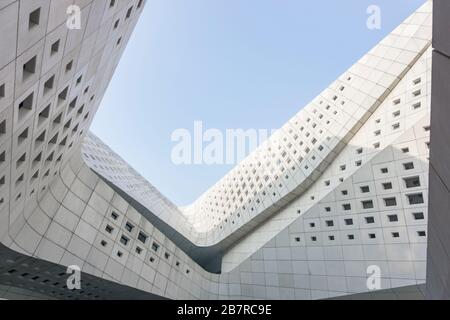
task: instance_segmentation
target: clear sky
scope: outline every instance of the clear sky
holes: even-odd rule
[[[229,129],[238,128],[278,128],[310,101],[421,5],[425,0],[148,0],[144,10],[94,121],[92,131],[177,205],[190,204],[231,169],[230,165],[176,165],[171,162],[171,150],[177,144],[171,141],[171,133],[178,128],[193,130],[194,121],[201,120],[206,128]],[[369,16],[366,11],[371,4],[381,8],[381,30],[369,30],[365,24]]]

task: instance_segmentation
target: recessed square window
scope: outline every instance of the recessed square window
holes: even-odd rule
[[[367,224],[371,224],[375,223],[374,217],[365,217],[365,220]]]
[[[335,236],[331,235],[329,237],[328,235],[328,239],[331,241],[334,241],[335,240]]]
[[[401,235],[397,232],[392,232],[392,237],[395,238],[399,238],[400,236]]]
[[[409,199],[409,204],[412,205],[423,204],[424,202],[424,198],[422,193],[419,193],[415,194],[407,195],[408,201]]]
[[[402,153],[407,154],[405,153],[409,153],[409,149],[410,148],[406,147],[401,149]]]
[[[105,231],[110,234],[113,232],[114,228],[109,225],[108,224],[105,228]]]
[[[327,212],[331,212],[331,207],[325,207],[325,211]]]
[[[414,163],[412,162],[408,162],[410,163],[404,163],[403,166],[405,170],[410,170],[414,169]]]
[[[379,149],[380,147],[380,143],[374,143],[373,145],[374,149]]]
[[[142,6],[143,2],[143,0],[139,0],[137,7],[138,8],[140,8]]]
[[[60,41],[59,39],[51,45],[51,50],[50,52],[51,56],[52,56],[57,53],[58,53],[60,45]]]
[[[138,240],[145,244],[146,240],[147,240],[148,236],[143,233],[144,232],[139,232],[138,236]]]
[[[348,236],[347,234],[347,238],[350,240],[354,240],[354,235],[353,234],[349,234]]]
[[[30,76],[36,72],[36,65],[37,57],[35,56],[32,58],[23,65],[23,80],[25,80],[30,77]]]
[[[389,190],[393,189],[393,186],[391,182],[386,182],[388,183],[383,183],[382,185],[384,190]]]
[[[351,210],[351,205],[349,204],[343,204],[342,206],[345,211],[347,211]]]
[[[73,60],[71,60],[68,64],[67,62],[65,69],[66,73],[72,70],[73,66]]]
[[[301,241],[300,237],[295,237],[294,241],[295,239],[295,242],[300,242]]]
[[[395,197],[390,197],[392,198],[385,198],[383,199],[386,207],[390,207],[398,205],[397,204],[397,202]]]
[[[421,102],[418,102],[414,104],[413,103],[412,107],[414,110],[419,109],[421,106]]]
[[[112,28],[117,29],[118,25],[119,27],[120,20],[118,20],[114,23],[114,27]]]
[[[421,78],[418,78],[414,80],[413,83],[415,85],[422,83],[421,82]]]
[[[129,232],[133,232],[131,231],[134,229],[134,225],[129,222],[128,221],[125,225],[125,229]]]
[[[136,247],[135,251],[137,254],[141,254],[142,250],[142,248],[138,247]]]
[[[110,8],[114,7],[115,3],[116,0],[110,0],[110,5],[109,6]]]
[[[388,218],[389,222],[398,222],[398,216],[394,214],[392,215],[388,215]]]
[[[5,88],[5,84],[1,84],[3,85],[0,85],[0,98],[4,98],[5,96],[5,90],[6,92]]]
[[[392,125],[393,130],[396,130],[400,128],[400,123],[396,123]]]
[[[20,103],[18,107],[19,120],[20,120],[24,117],[32,110],[33,104],[34,94],[32,93]]]
[[[417,90],[412,93],[413,97],[417,97],[421,95],[421,90]]]
[[[381,168],[381,170],[380,170],[382,174],[387,174],[388,172],[388,168]]]
[[[334,221],[333,220],[330,220],[326,221],[327,228],[328,227],[333,227],[334,225]]]
[[[153,242],[152,245],[152,250],[156,252],[158,251],[159,247],[159,245]]]
[[[370,233],[369,236],[370,239],[375,239],[376,238],[376,234],[372,233]]]
[[[418,231],[417,233],[419,237],[425,237],[426,236],[426,232],[424,231]]]
[[[130,7],[127,12],[126,17],[126,19],[130,18],[130,15],[131,17],[133,7]]]
[[[311,228],[314,228],[315,227],[315,223],[311,223],[309,224]]]
[[[370,190],[369,186],[362,186],[360,187],[361,193],[369,193],[370,191]]]
[[[317,241],[317,237],[316,236],[312,236],[311,239],[311,241],[316,242]]]
[[[355,166],[358,167],[362,165],[362,161],[360,160],[359,160],[355,162]]]
[[[350,226],[348,225],[353,225],[353,219],[346,219],[344,220],[345,224],[345,225]]]
[[[399,105],[401,103],[401,99],[395,99],[393,102],[394,105]]]
[[[44,94],[46,94],[51,90],[53,89],[54,85],[55,76],[54,75],[48,79],[44,84]]]
[[[121,243],[126,246],[128,244],[129,240],[129,238],[123,235],[122,235],[120,239],[120,243]]]
[[[374,208],[374,205],[372,200],[365,200],[367,201],[362,201],[362,205],[363,209],[370,209]]]
[[[397,111],[393,113],[393,117],[399,117],[401,113],[400,111]]]
[[[29,14],[29,26],[28,24],[29,29],[35,28],[34,27],[39,25],[40,21],[41,8],[39,8],[33,11]]]
[[[415,177],[405,178],[403,179],[405,183],[407,189],[408,188],[412,188],[419,187],[421,186],[420,182],[420,178],[417,176]]]
[[[414,220],[424,220],[424,216],[423,212],[414,212],[416,213],[412,213],[412,214],[414,218]]]
[[[347,190],[343,190],[342,189],[341,194],[344,196],[348,195],[348,191]]]

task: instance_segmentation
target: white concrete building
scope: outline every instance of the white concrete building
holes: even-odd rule
[[[187,208],[178,208],[89,131],[89,126],[145,2],[139,0],[0,0],[0,257],[0,297],[75,298],[266,299],[318,299],[339,297],[370,292],[367,281],[373,268],[380,272],[380,289],[396,297],[421,298],[426,276],[431,80],[432,1],[428,1],[310,103],[303,108],[267,141]],[[66,288],[66,266],[78,265],[83,273],[83,289],[71,291]],[[83,17],[81,29],[67,29],[66,8],[74,4],[79,6]]]

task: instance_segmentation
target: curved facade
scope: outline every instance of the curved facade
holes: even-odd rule
[[[367,292],[368,268],[376,266],[380,272],[382,290],[424,284],[426,272],[429,133],[430,128],[432,3],[428,1],[403,23],[282,127],[267,141],[189,207],[180,210],[99,139],[88,132],[89,126],[145,2],[137,0],[49,1],[0,1],[1,35],[24,23],[33,23],[33,29],[16,31],[17,49],[9,64],[0,65],[0,86],[5,82],[5,97],[0,99],[0,126],[3,130],[2,198],[0,210],[0,239],[5,261],[0,267],[0,284],[40,292],[44,297],[79,298],[113,298],[126,296],[138,298],[203,299],[322,299]],[[45,264],[51,264],[54,268],[77,265],[98,290],[68,291],[63,280],[44,281],[54,276],[43,274]],[[68,4],[78,4],[86,17],[80,30],[68,30],[64,18]],[[22,270],[21,258],[36,263],[38,270]],[[105,293],[100,290],[103,285],[112,289]],[[19,21],[12,19],[13,13],[19,14]]]

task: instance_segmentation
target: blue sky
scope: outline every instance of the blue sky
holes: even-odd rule
[[[425,1],[420,0],[223,0],[149,0],[113,78],[92,126],[92,131],[177,205],[190,204],[231,169],[230,165],[174,165],[171,160],[171,150],[177,144],[171,141],[171,133],[178,128],[193,130],[194,121],[201,120],[206,128],[224,129],[231,128],[278,128],[318,94],[390,32]],[[365,11],[370,4],[381,7],[382,30],[369,30],[366,26],[368,15]]]

